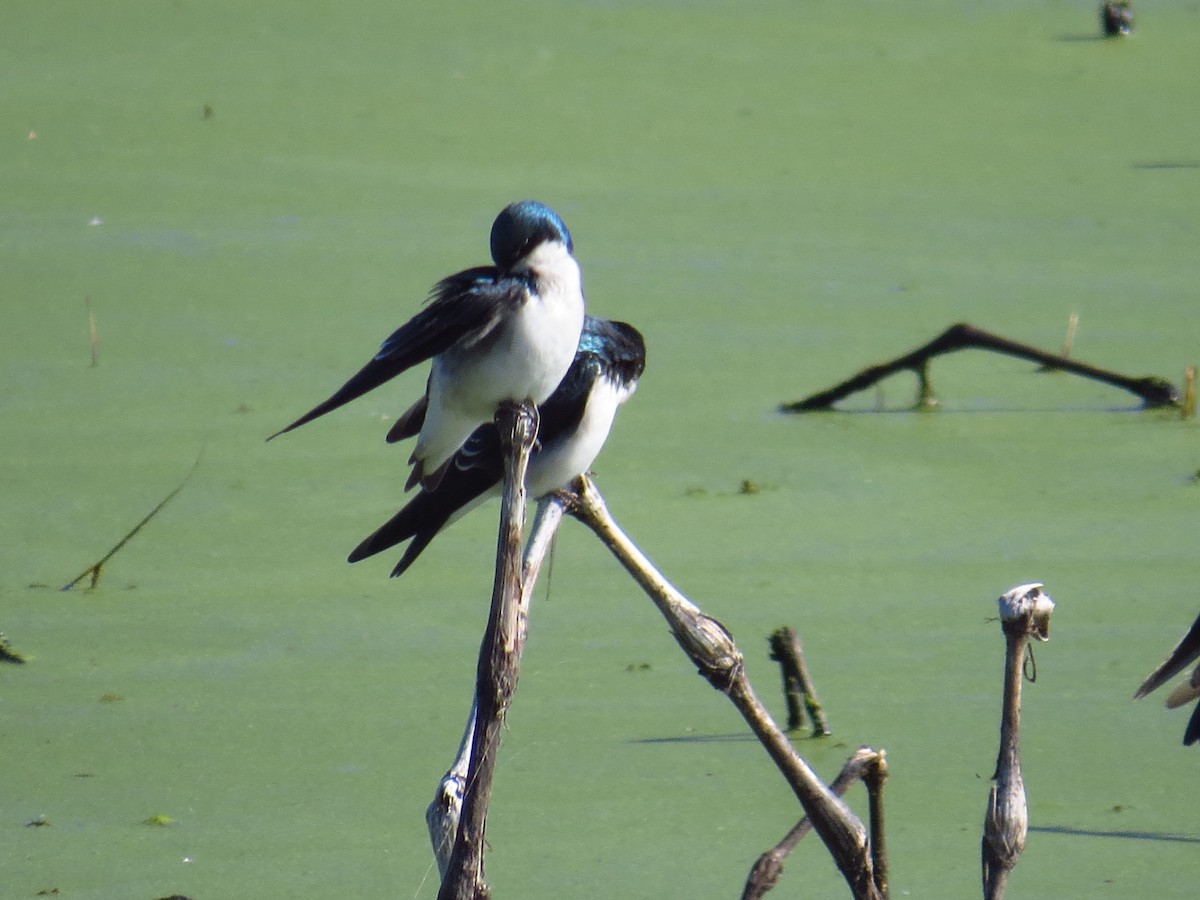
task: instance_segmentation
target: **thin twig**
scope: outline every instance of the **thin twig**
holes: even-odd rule
[[[71,590],[82,581],[90,576],[89,590],[96,588],[100,579],[103,566],[120,550],[173,499],[189,481],[199,465],[203,450],[202,448],[194,463],[182,481],[172,490],[139,522],[99,560],[88,567],[79,575],[60,589],[65,592]]]
[[[99,362],[99,337],[95,314],[91,302],[90,296],[85,296],[85,303],[88,312],[89,328],[89,342],[91,358],[90,366],[93,368],[97,367]]]
[[[1040,363],[1045,370],[1060,370],[1114,386],[1137,395],[1148,408],[1180,405],[1177,388],[1165,379],[1156,376],[1132,377],[1086,364],[990,333],[966,323],[957,323],[928,343],[888,362],[870,366],[839,384],[798,401],[780,405],[780,411],[797,413],[828,410],[841,400],[901,371],[912,371],[917,375],[920,385],[919,406],[928,407],[936,404],[927,370],[928,363],[933,357],[971,348],[983,349]]]

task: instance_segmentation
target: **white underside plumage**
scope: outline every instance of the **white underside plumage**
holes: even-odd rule
[[[492,332],[471,346],[456,345],[433,359],[428,388],[428,409],[412,455],[413,462],[420,465],[423,473],[428,476],[449,460],[477,426],[492,420],[499,405],[507,401],[540,403],[546,400],[562,380],[573,360],[583,324],[584,304],[579,266],[563,243],[551,242],[537,246],[522,266],[535,275],[536,292],[530,290],[526,302]]]
[[[587,473],[606,441],[618,408],[633,394],[634,386],[619,388],[606,380],[593,386],[588,399],[584,414],[575,432],[551,446],[541,448],[531,460],[526,477],[527,496],[536,500],[565,487],[577,476]],[[456,521],[485,502],[501,495],[503,484],[497,484],[455,512],[447,521],[447,525]]]

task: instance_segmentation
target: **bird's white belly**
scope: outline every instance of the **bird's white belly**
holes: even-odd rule
[[[573,361],[583,324],[584,306],[579,267],[564,247],[561,252],[535,253],[531,266],[537,273],[537,291],[493,332],[469,348],[451,348],[433,359],[429,385],[429,403],[425,423],[413,455],[435,467],[451,456],[476,426],[492,419],[498,406],[504,402],[545,401],[559,384]]]
[[[572,479],[588,471],[605,443],[618,408],[629,395],[630,391],[618,389],[606,381],[594,386],[588,399],[584,414],[575,433],[574,439],[541,449],[531,464],[528,474],[528,492],[530,497],[537,498],[564,487]]]

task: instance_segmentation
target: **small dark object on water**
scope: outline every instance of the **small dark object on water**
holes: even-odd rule
[[[1132,32],[1134,23],[1134,16],[1131,3],[1126,0],[1108,0],[1102,4],[1100,16],[1102,28],[1106,37],[1128,36]]]
[[[12,649],[11,643],[6,637],[3,632],[0,632],[0,661],[18,664],[23,664],[27,661],[23,656]]]

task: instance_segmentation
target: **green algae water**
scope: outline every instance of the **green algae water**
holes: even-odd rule
[[[1077,359],[1176,381],[1199,356],[1195,287],[1200,278],[1200,123],[1195,98],[1200,12],[1189,2],[1139,6],[1131,39],[1101,41],[1094,3],[454,3],[9,2],[5,5],[0,225],[0,531],[0,627],[29,663],[0,667],[0,897],[435,897],[423,813],[465,721],[489,593],[496,514],[482,509],[441,535],[401,581],[389,581],[390,558],[346,566],[344,555],[401,504],[406,450],[383,444],[388,421],[424,387],[420,371],[268,446],[262,440],[339,385],[445,274],[486,261],[489,222],[508,201],[530,195],[556,207],[573,231],[592,313],[633,322],[648,338],[648,370],[596,465],[598,483],[620,523],[672,580],[736,635],[758,690],[784,715],[765,638],[782,623],[798,629],[836,734],[799,749],[827,779],[859,743],[889,751],[888,829],[892,895],[951,898],[977,895],[979,835],[997,741],[1003,650],[993,599],[1016,583],[1041,580],[1059,605],[1024,704],[1022,734],[1032,833],[1010,884],[1011,897],[1194,897],[1196,880],[1195,749],[1179,746],[1186,713],[1128,697],[1196,617],[1197,424],[1138,410],[1123,393],[998,357],[961,354],[933,364],[940,412],[908,414],[914,386],[901,377],[829,414],[784,417],[773,410],[964,321],[1052,350],[1078,312]],[[692,672],[649,603],[585,529],[565,522],[539,599],[489,815],[488,879],[498,897],[736,897],[751,863],[799,817],[793,797],[726,702]],[[835,868],[813,836],[788,861],[779,896],[847,896]],[[106,566],[97,591],[58,592],[180,482],[199,453],[200,465],[183,491]]]

